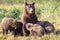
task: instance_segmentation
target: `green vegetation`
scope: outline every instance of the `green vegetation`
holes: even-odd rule
[[[8,10],[3,8],[0,8],[0,19],[1,19],[6,16],[9,17],[11,17],[15,19],[19,19],[20,14],[21,16],[22,10],[23,9],[18,9],[14,7]]]
[[[36,3],[35,6],[36,10],[36,14],[38,18],[38,20],[47,20],[52,23],[55,27],[56,31],[57,31],[56,34],[45,35],[41,37],[35,38],[37,37],[23,37],[19,36],[14,38],[13,35],[12,36],[10,32],[8,35],[3,36],[2,33],[2,29],[0,25],[0,40],[60,40],[60,0],[29,0],[29,2],[35,2]],[[20,21],[21,16],[23,13],[24,9],[24,5],[22,4],[24,4],[24,0],[0,0],[0,23],[2,19],[2,18],[6,16],[11,17],[15,19],[19,19]]]

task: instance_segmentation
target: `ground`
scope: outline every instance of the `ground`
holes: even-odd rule
[[[14,37],[10,31],[8,35],[2,35],[2,28],[0,24],[0,40],[60,40],[60,16],[58,16],[60,14],[60,11],[59,8],[60,6],[57,8],[59,11],[57,11],[55,10],[55,12],[50,12],[50,11],[54,10],[55,4],[48,4],[48,5],[46,5],[44,4],[44,5],[40,4],[40,7],[39,4],[36,4],[36,7],[39,7],[37,9],[39,9],[40,8],[42,11],[41,12],[42,14],[41,15],[38,15],[38,18],[39,20],[45,19],[51,22],[51,23],[53,23],[54,26],[55,26],[56,32],[57,34],[53,34],[52,33],[50,35],[45,35],[41,37],[34,37],[32,36],[31,37],[29,36],[29,37],[22,37],[22,36],[17,36],[17,37]],[[23,6],[21,6],[20,4],[19,5],[14,5],[12,6],[12,5],[3,5],[1,4],[0,8],[6,8],[8,10],[11,9],[11,8],[16,7],[18,10],[19,8],[23,8]],[[51,9],[49,9],[50,7]],[[38,10],[35,10],[38,11]],[[40,11],[39,12],[40,13]],[[60,3],[59,3],[60,4]],[[52,8],[51,7],[52,7]],[[44,12],[43,12],[44,11]],[[43,13],[44,13],[44,14]],[[57,14],[58,14],[58,15]]]

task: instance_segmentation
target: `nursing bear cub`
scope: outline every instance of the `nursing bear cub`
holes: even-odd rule
[[[12,18],[6,17],[4,17],[1,22],[2,29],[3,31],[3,35],[6,34],[8,34],[8,30],[11,31],[13,31],[14,36],[15,35],[19,32],[21,32],[21,35],[22,33],[21,29],[22,31],[22,25],[24,25],[20,22],[19,22],[16,20]]]
[[[26,28],[29,32],[30,30],[30,36],[40,36],[40,38],[43,34],[44,36],[45,31],[42,26],[41,26],[37,24],[28,23],[26,24]]]
[[[41,36],[45,34],[55,33],[55,29],[53,24],[47,21],[40,21],[35,24],[29,23],[26,24],[26,28],[29,32],[30,30],[30,35],[39,36]]]

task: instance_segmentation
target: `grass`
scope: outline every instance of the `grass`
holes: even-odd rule
[[[12,33],[9,33],[8,35],[2,35],[2,28],[0,24],[0,40],[60,40],[60,16],[59,16],[60,15],[60,8],[59,7],[60,7],[60,3],[58,3],[59,5],[57,8],[55,8],[56,7],[56,4],[55,3],[51,3],[52,4],[48,3],[48,4],[36,4],[36,8],[39,8],[36,11],[39,11],[37,13],[39,13],[39,15],[37,14],[39,20],[47,20],[50,22],[55,26],[55,29],[56,29],[56,34],[53,34],[51,33],[51,34],[47,35],[46,34],[43,36],[42,37],[33,37],[33,36],[24,37],[24,36],[23,37],[22,36],[17,36],[17,37],[15,37],[12,35]],[[7,4],[4,4],[4,5],[0,4],[0,8],[4,8],[8,10],[14,7],[19,9],[19,8],[22,8],[23,9],[24,7],[23,7],[25,5],[21,6],[22,4],[18,4],[17,6],[15,3],[14,5],[7,5]],[[39,5],[41,5],[39,6]],[[59,10],[57,11],[57,10]],[[40,12],[40,11],[42,11]],[[40,14],[41,13],[41,14]]]

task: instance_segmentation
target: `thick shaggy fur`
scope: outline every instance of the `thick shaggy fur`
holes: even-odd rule
[[[20,22],[12,18],[4,17],[1,22],[2,29],[3,31],[3,35],[6,34],[8,34],[8,30],[13,31],[14,36],[18,34],[19,32],[21,36],[22,34],[23,36],[22,31],[22,24],[23,26],[22,22]]]
[[[34,3],[31,4],[25,3],[25,7],[24,12],[21,18],[21,20],[23,24],[23,28],[21,29],[23,29],[23,33],[24,35],[29,34],[29,33],[30,32],[25,29],[26,23],[31,23],[35,24],[38,20],[36,15],[35,14],[35,8]]]
[[[56,32],[55,31],[55,29],[53,24],[47,21],[40,21],[35,24],[37,24],[41,25],[45,30],[46,35],[47,34]]]
[[[26,29],[30,31],[30,36],[40,36],[44,35],[45,31],[42,27],[43,26],[41,26],[38,24],[27,23],[26,25]]]
[[[23,36],[22,27],[23,26],[22,22],[18,21],[17,22],[17,28],[15,29],[13,34],[16,36],[18,35]]]

